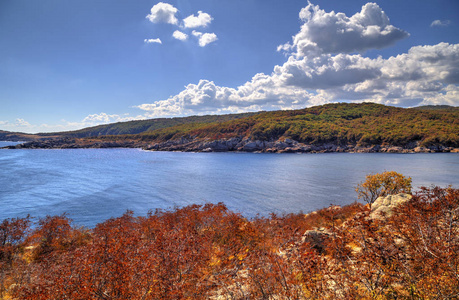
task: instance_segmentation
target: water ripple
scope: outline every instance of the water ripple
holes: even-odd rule
[[[306,155],[288,154],[199,153],[146,152],[133,149],[75,149],[71,150],[0,150],[0,219],[30,214],[37,217],[66,213],[79,225],[91,226],[110,217],[117,217],[129,209],[141,215],[157,208],[165,209],[197,203],[223,202],[231,209],[250,217],[257,214],[266,215],[270,213],[308,212],[333,204],[347,204],[357,200],[353,187],[369,173],[393,170],[412,177],[414,186],[437,184],[442,186],[459,184],[459,154],[359,154],[339,153]]]

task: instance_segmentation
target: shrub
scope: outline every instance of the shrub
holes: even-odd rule
[[[386,171],[386,172],[367,175],[365,181],[358,184],[355,188],[355,190],[358,194],[358,198],[362,199],[370,205],[379,197],[401,193],[411,193],[411,177],[406,177],[401,174],[394,171]]]

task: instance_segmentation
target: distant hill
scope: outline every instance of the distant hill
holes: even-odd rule
[[[420,142],[424,145],[438,144],[459,147],[459,111],[455,108],[427,109],[401,108],[372,103],[353,104],[349,103],[334,103],[297,110],[262,112],[256,115],[220,123],[179,125],[147,132],[129,137],[140,139],[159,142],[187,137],[205,139],[216,139],[240,137],[263,141],[273,141],[281,139],[291,139],[303,143],[317,145],[327,143],[342,145],[348,144],[373,145],[386,144],[404,146],[413,142]]]
[[[423,106],[413,107],[413,109],[426,110],[441,110],[458,111],[459,109],[459,107],[452,106],[446,105],[427,105]]]
[[[212,115],[198,116],[167,118],[160,118],[145,120],[122,122],[95,126],[73,131],[58,132],[31,134],[19,132],[12,132],[0,130],[0,141],[27,141],[46,140],[58,138],[75,138],[96,137],[108,135],[116,135],[137,134],[180,125],[193,123],[198,124],[218,123],[250,116],[257,114],[258,113],[250,113],[233,114],[221,115]]]
[[[95,137],[107,135],[116,135],[137,134],[180,125],[191,124],[200,124],[219,123],[251,116],[258,114],[256,113],[243,113],[239,114],[213,115],[183,117],[169,118],[160,118],[145,120],[122,122],[115,123],[86,128],[80,130],[64,132],[50,133],[40,133],[39,136],[54,136],[58,135],[62,137],[80,138],[89,137]]]
[[[43,136],[35,134],[31,134],[19,132],[12,132],[0,130],[0,141],[28,141],[39,140],[50,139],[59,137],[60,136],[54,134],[50,134],[47,136]]]
[[[442,106],[428,106],[413,108],[401,108],[372,103],[333,103],[304,109],[238,114],[198,116],[179,118],[162,118],[149,120],[125,122],[97,126],[74,131],[33,135],[17,134],[13,136],[21,140],[37,140],[52,139],[52,142],[34,144],[26,146],[31,148],[118,147],[140,147],[159,150],[203,151],[207,149],[211,151],[266,151],[270,148],[282,149],[296,147],[297,151],[308,151],[308,146],[320,146],[322,151],[338,151],[337,147],[344,148],[344,151],[357,151],[355,147],[370,147],[377,146],[374,151],[378,151],[379,146],[387,147],[394,146],[412,149],[419,146],[428,147],[433,151],[441,151],[446,148],[459,148],[459,111],[458,107]],[[286,140],[294,142],[296,146],[284,145]]]

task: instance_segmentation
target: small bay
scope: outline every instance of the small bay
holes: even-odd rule
[[[393,170],[413,178],[413,187],[437,185],[442,186],[459,186],[459,154],[447,153],[424,154],[344,153],[309,154],[204,153],[150,152],[136,149],[69,149],[65,150],[0,150],[0,219],[26,216],[41,217],[66,213],[76,224],[90,227],[111,217],[118,217],[127,210],[133,210],[136,215],[144,215],[150,210],[187,206],[185,205],[223,202],[231,209],[247,217],[266,216],[270,213],[293,213],[313,211],[333,204],[344,205],[356,201],[355,185],[365,179],[366,174]]]

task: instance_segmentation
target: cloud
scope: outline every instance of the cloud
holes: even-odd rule
[[[175,25],[178,25],[178,20],[175,15],[178,11],[178,9],[167,3],[160,2],[151,8],[151,14],[147,15],[147,19],[154,23],[167,23]],[[207,27],[212,22],[213,18],[207,13],[198,10],[197,16],[193,14],[183,19],[183,26],[181,26],[182,30],[186,29],[202,27]],[[216,33],[204,33],[193,30],[192,34],[198,38],[199,47],[203,47],[218,40]],[[188,40],[188,34],[179,30],[175,30],[172,35],[176,39],[183,41]],[[144,43],[157,43],[162,44],[162,40],[158,39],[145,39]]]
[[[210,15],[201,11],[198,11],[198,15],[196,17],[194,14],[189,16],[183,20],[185,28],[189,28],[206,27],[210,24],[213,19]]]
[[[280,47],[289,54],[286,62],[274,67],[271,74],[258,73],[244,84],[236,88],[220,86],[209,80],[201,80],[196,84],[189,84],[179,93],[164,100],[142,104],[136,107],[144,111],[144,116],[149,117],[239,112],[278,109],[293,109],[339,101],[358,102],[368,101],[390,105],[409,106],[435,104],[459,105],[459,44],[440,43],[436,45],[415,46],[404,53],[384,59],[380,57],[372,58],[366,57],[360,52],[366,49],[384,47],[409,34],[390,25],[389,19],[378,5],[370,3],[363,6],[361,11],[349,18],[341,13],[326,13],[317,6],[310,4],[300,12],[300,18],[305,21],[300,31],[293,39],[293,44],[285,44]],[[191,34],[200,40],[207,34],[194,30]],[[324,29],[323,37],[319,37],[318,28]]]
[[[26,131],[37,126],[32,125],[24,119],[22,118],[18,118],[13,121],[14,122],[4,121],[0,121],[0,125],[4,130],[11,131],[19,132]]]
[[[416,46],[411,48],[406,54],[402,54],[389,58],[382,67],[383,73],[387,79],[406,81],[425,80],[459,84],[459,44],[440,43],[436,45]]]
[[[408,33],[391,25],[389,19],[385,13],[376,3],[368,3],[363,6],[360,12],[348,18],[344,13],[326,12],[320,9],[318,5],[314,5],[310,3],[306,7],[302,9],[299,15],[301,20],[304,22],[299,33],[293,37],[293,42],[278,46],[278,51],[283,51],[289,54],[294,51],[298,57],[313,57],[323,54],[351,53],[360,52],[371,49],[380,49],[391,45],[399,40],[409,36]]]
[[[15,120],[15,126],[26,127],[31,126],[31,124],[23,119],[19,118]]]
[[[49,132],[70,131],[104,124],[137,120],[143,120],[147,117],[143,115],[138,115],[134,117],[129,116],[129,114],[120,115],[114,114],[107,114],[102,112],[98,114],[91,114],[79,121],[74,122],[63,120],[62,119],[60,124],[32,124],[21,118],[17,118],[14,122],[4,121],[0,121],[0,125],[4,130],[16,132],[26,132],[30,133]]]
[[[118,122],[122,122],[136,120],[140,120],[145,119],[145,116],[137,115],[139,116],[133,117],[129,116],[129,114],[120,115],[116,114],[109,114],[102,112],[98,114],[91,114],[87,116],[80,122],[72,123],[68,123],[70,124],[79,125],[81,127],[95,126],[98,125]]]
[[[357,100],[361,99],[391,105],[399,105],[412,106],[421,103],[459,105],[459,98],[454,99],[451,95],[455,95],[453,87],[459,84],[459,44],[442,43],[431,46],[414,46],[406,53],[384,59],[379,58],[372,60],[375,66],[378,66],[381,72],[379,76],[367,79],[361,82],[334,87],[326,90],[327,98],[335,100],[343,99],[348,100]]]
[[[459,92],[459,87],[455,85],[449,85],[447,86],[441,90],[443,92],[434,94],[430,97],[426,97],[419,105],[439,105],[443,104],[455,106],[458,106]]]
[[[117,115],[119,114],[109,114],[102,112],[98,114],[91,114],[87,116],[80,121],[75,122],[65,121],[64,119],[64,125],[59,126],[43,124],[39,126],[41,129],[41,131],[53,131],[74,130],[106,124],[120,122],[124,122],[136,120],[143,120],[147,118],[143,115],[139,115],[134,117],[129,116],[129,114]]]
[[[5,128],[14,127],[28,127],[33,126],[28,122],[26,121],[22,118],[16,118],[14,122],[4,121],[0,121],[0,126],[4,126]]]
[[[178,20],[175,16],[175,15],[178,11],[178,9],[173,6],[172,5],[167,3],[159,2],[159,3],[155,5],[151,8],[151,13],[145,17],[153,23],[166,23],[175,25],[178,24]]]
[[[198,114],[243,112],[247,111],[281,109],[292,109],[338,101],[369,101],[391,105],[413,106],[417,104],[440,104],[459,105],[459,89],[456,85],[459,81],[459,44],[453,45],[442,43],[432,46],[414,46],[406,53],[386,59],[379,58],[371,59],[358,54],[340,54],[336,55],[324,54],[311,60],[304,57],[299,59],[292,55],[282,66],[276,66],[270,75],[259,73],[243,85],[236,88],[218,86],[212,81],[200,80],[198,84],[190,84],[180,93],[167,99],[148,104],[143,104],[136,107],[146,111],[145,116],[150,117]]]
[[[192,33],[194,36],[198,37],[198,38],[202,36],[204,34],[201,32],[199,32],[195,30],[193,30]]]
[[[451,24],[451,21],[449,20],[435,20],[431,23],[430,27],[436,27],[441,26],[439,27],[447,26]]]
[[[222,87],[215,84],[214,82],[206,80],[200,80],[198,84],[188,84],[183,91],[176,95],[164,100],[149,104],[143,104],[136,107],[146,111],[145,116],[150,117],[180,115],[218,113],[231,113],[249,111],[267,110],[289,108],[295,107],[296,108],[304,107],[307,103],[322,103],[314,101],[321,97],[302,89],[286,87],[282,85],[278,78],[260,73],[254,76],[252,80],[237,88]]]
[[[200,47],[204,47],[209,44],[218,40],[217,35],[214,33],[204,33],[199,39],[199,45]]]
[[[335,56],[329,55],[323,55],[311,60],[306,58],[298,59],[292,55],[284,65],[275,67],[274,71],[281,79],[284,85],[312,89],[324,89],[346,85],[361,82],[370,79],[376,78],[381,75],[380,66],[376,61],[357,55],[340,54]]]
[[[187,40],[188,36],[188,35],[178,30],[174,31],[174,32],[172,36],[176,39],[183,41]]]
[[[115,114],[114,115],[110,115],[105,113],[102,113],[98,114],[93,114],[89,115],[82,120],[83,123],[108,123],[112,121],[118,121],[120,118],[120,116]]]
[[[154,39],[144,39],[144,42],[148,44],[155,43],[162,44],[162,41],[158,38]]]
[[[214,33],[204,33],[193,30],[192,34],[197,37],[199,38],[199,45],[200,47],[204,47],[209,44],[218,40],[218,38],[216,34]]]

